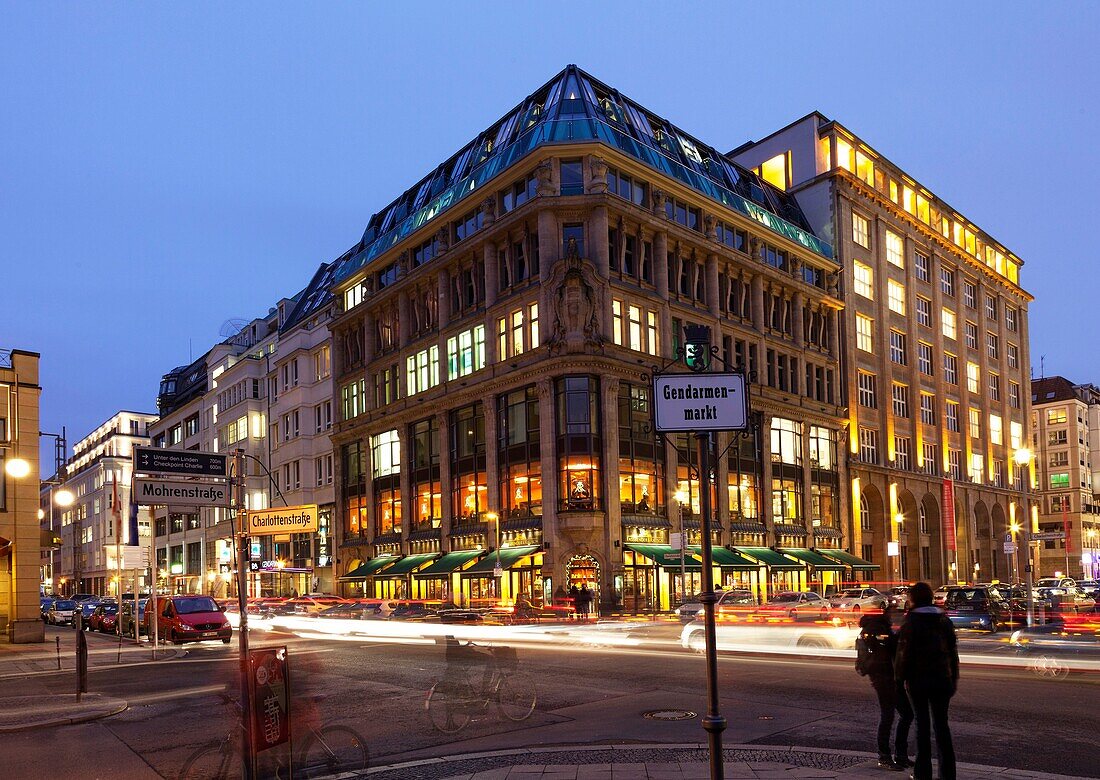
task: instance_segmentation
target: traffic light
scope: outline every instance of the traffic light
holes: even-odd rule
[[[694,325],[688,325],[685,329],[684,358],[685,366],[694,371],[700,372],[709,370],[711,359],[710,328],[706,326]]]

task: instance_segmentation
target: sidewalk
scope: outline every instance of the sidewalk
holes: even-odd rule
[[[0,693],[3,692],[2,681],[6,678],[13,678],[46,673],[62,674],[67,671],[75,675],[76,661],[76,631],[67,631],[60,635],[60,653],[57,642],[48,637],[46,642],[33,644],[13,644],[0,641]],[[109,667],[185,656],[185,651],[162,645],[154,660],[151,643],[136,645],[132,639],[123,639],[120,647],[117,638],[109,635],[88,635],[88,668]]]
[[[498,751],[441,757],[372,768],[366,776],[373,780],[709,780],[708,747],[704,744],[652,744],[647,745],[580,746]],[[726,778],[737,780],[752,778],[877,778],[881,780],[908,778],[910,771],[896,772],[878,768],[874,753],[781,746],[733,745],[724,748]],[[1069,780],[1070,776],[964,763],[957,767],[959,780]]]

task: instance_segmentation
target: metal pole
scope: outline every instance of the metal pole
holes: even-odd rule
[[[1026,623],[1028,627],[1034,626],[1035,620],[1035,609],[1033,587],[1033,567],[1031,543],[1031,515],[1028,503],[1028,481],[1030,477],[1028,468],[1028,464],[1018,464],[1023,472],[1021,476],[1021,502],[1024,516],[1021,523],[1022,539],[1026,551],[1025,564],[1025,582],[1027,601]]]
[[[710,780],[722,780],[724,776],[724,760],[722,746],[722,732],[726,727],[726,719],[719,714],[718,703],[718,675],[716,645],[715,612],[717,597],[713,590],[711,521],[710,466],[709,462],[711,443],[710,432],[694,434],[699,442],[700,464],[702,554],[702,593],[701,601],[704,607],[708,693],[708,712],[702,721],[704,729],[708,732],[710,755]]]
[[[238,639],[239,647],[241,716],[243,733],[241,758],[243,778],[250,780],[253,776],[252,757],[251,706],[249,686],[249,655],[247,599],[247,576],[245,568],[248,559],[246,514],[244,508],[243,469],[243,451],[238,449],[234,451],[234,468],[235,472],[234,499],[239,526],[237,533],[237,576],[239,619]]]

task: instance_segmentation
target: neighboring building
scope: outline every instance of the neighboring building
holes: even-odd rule
[[[750,587],[762,595],[781,588],[832,587],[866,570],[849,522],[847,477],[836,452],[845,439],[840,364],[838,270],[829,246],[814,236],[795,198],[571,65],[371,219],[362,240],[338,264],[335,288],[343,313],[331,324],[339,419],[333,435],[338,485],[339,574],[344,592],[470,602],[512,600],[522,592],[540,601],[582,583],[595,590],[602,607],[639,611],[668,607],[681,592],[700,590],[698,557],[689,557],[685,583],[668,542],[683,521],[694,544],[699,542],[699,480],[687,434],[657,436],[652,428],[651,376],[656,368],[685,371],[674,363],[688,324],[708,325],[720,356],[750,373],[753,430],[748,437],[717,434],[716,539],[719,582]]]
[[[39,465],[39,406],[41,390],[39,383],[39,353],[17,350],[0,350],[0,636],[13,643],[44,642],[44,628],[40,616],[40,529],[37,515],[40,472]]]
[[[796,198],[816,234],[833,244],[843,271],[845,309],[843,331],[854,520],[853,549],[880,564],[892,579],[946,581],[1006,579],[1012,575],[1002,544],[1019,501],[1012,455],[1027,442],[1029,361],[1027,305],[1033,298],[1019,286],[1022,260],[839,123],[813,113],[759,141],[746,144],[729,154]],[[894,543],[899,543],[899,555],[890,557]]]
[[[131,508],[132,447],[149,444],[148,430],[158,420],[155,414],[119,411],[74,445],[72,455],[66,462],[60,487],[73,495],[72,506],[54,508],[57,531],[61,537],[61,548],[54,553],[53,574],[57,593],[86,593],[115,596],[133,589],[132,573],[123,571],[121,587],[118,579],[116,545],[135,545],[148,548],[150,543],[150,513],[147,507]],[[138,575],[140,587],[149,588],[142,575]],[[137,537],[132,536],[136,520]]]
[[[1075,384],[1060,376],[1033,380],[1031,384],[1036,487],[1035,491],[1039,532],[1066,532],[1066,539],[1037,542],[1040,576],[1053,576],[1058,572],[1071,577],[1092,579],[1100,575],[1100,500],[1095,493],[1100,475],[1100,389],[1091,384]]]
[[[270,434],[270,463],[277,491],[270,502],[274,505],[318,504],[319,533],[292,535],[288,540],[274,540],[270,558],[276,565],[272,583],[279,592],[335,592],[332,569],[333,546],[332,533],[334,502],[334,454],[329,436],[334,421],[331,361],[332,341],[327,325],[335,308],[330,290],[335,263],[322,265],[304,291],[291,300],[280,301],[278,308],[280,321],[276,353],[270,356],[270,371],[268,375]]]
[[[238,448],[244,450],[245,508],[264,509],[274,505],[318,504],[321,528],[318,534],[256,537],[260,546],[256,569],[249,573],[250,593],[260,595],[333,590],[331,566],[334,463],[329,435],[332,422],[331,338],[327,326],[333,307],[330,289],[333,264],[324,264],[303,291],[279,304],[188,366],[178,367],[163,377],[158,403],[162,416],[151,432],[153,446],[230,454]],[[156,507],[155,526],[158,571],[161,587],[171,592],[204,592],[222,598],[235,592],[234,511],[217,508],[172,509]]]

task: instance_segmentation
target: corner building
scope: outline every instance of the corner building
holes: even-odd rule
[[[678,355],[685,325],[708,325],[722,358],[750,374],[752,430],[746,435],[717,434],[715,553],[717,583],[753,588],[762,598],[777,588],[834,586],[864,570],[853,549],[844,469],[838,271],[830,245],[815,237],[795,198],[571,65],[371,219],[361,242],[338,261],[334,290],[341,311],[332,321],[338,521],[337,568],[344,593],[473,602],[512,601],[521,593],[546,602],[574,584],[595,590],[601,609],[634,612],[667,608],[683,592],[701,588],[697,545],[681,567],[669,548],[670,534],[683,529],[698,546],[700,490],[695,453],[686,433],[657,437],[652,426],[651,375]]]
[[[1026,448],[1030,397],[1027,305],[1033,298],[1019,286],[1022,260],[838,122],[814,112],[762,140],[734,149],[729,155],[796,198],[817,234],[834,245],[844,281],[843,350],[853,517],[853,545],[862,557],[882,565],[883,579],[943,582],[1006,580],[1012,577],[1011,556],[1004,552],[1004,540],[1019,509],[1025,469],[1016,468],[1013,455]]]

